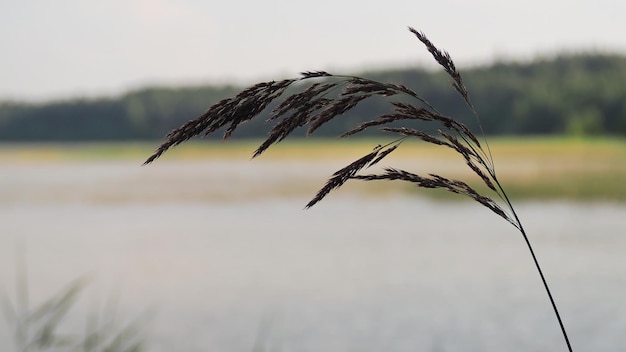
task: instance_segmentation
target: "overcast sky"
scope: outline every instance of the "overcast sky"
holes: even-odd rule
[[[354,72],[364,68],[380,68],[388,65],[405,66],[431,63],[431,58],[406,27],[411,26],[423,31],[438,46],[449,51],[459,67],[487,63],[494,59],[529,58],[561,51],[596,50],[626,53],[626,0],[601,0],[578,2],[567,0],[486,0],[478,1],[456,0],[405,1],[355,0],[319,0],[313,1],[277,0],[251,1],[222,0],[0,0],[0,100],[9,98],[32,100],[85,96],[113,95],[152,84],[252,83],[257,80],[286,78],[305,70],[327,70],[338,73]]]

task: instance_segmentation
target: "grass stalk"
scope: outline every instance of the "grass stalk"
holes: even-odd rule
[[[529,238],[511,202],[503,188],[495,177],[494,178],[497,185],[502,194],[505,201],[510,209],[515,221],[519,226],[518,228],[525,242],[533,260],[533,262],[541,279],[542,283],[547,294],[557,320],[566,345],[569,352],[573,352],[569,338],[560,314],[540,264],[532,246]]]
[[[245,89],[234,97],[225,99],[210,107],[205,113],[170,132],[164,141],[143,165],[153,162],[169,149],[197,136],[208,135],[223,130],[223,140],[229,139],[240,125],[269,110],[270,116],[267,122],[274,124],[268,133],[267,139],[254,151],[253,157],[259,156],[272,145],[278,143],[299,128],[306,128],[306,135],[312,134],[325,124],[340,119],[342,114],[354,108],[364,101],[375,97],[386,99],[390,104],[390,111],[367,120],[341,134],[340,138],[351,136],[372,128],[396,135],[395,139],[388,143],[378,145],[365,155],[335,172],[304,208],[314,206],[331,192],[351,180],[371,181],[384,180],[396,180],[408,182],[420,188],[441,189],[473,199],[510,223],[519,230],[529,249],[556,316],[568,349],[572,350],[564,325],[542,270],[529,239],[511,202],[496,175],[494,160],[480,120],[461,76],[449,54],[439,49],[421,32],[409,27],[409,31],[417,37],[450,77],[452,86],[458,93],[475,117],[484,142],[484,148],[477,137],[461,120],[446,116],[416,92],[403,85],[375,81],[366,78],[344,75],[334,75],[324,71],[304,71],[299,78],[262,82]],[[480,178],[487,187],[486,193],[480,193],[464,181],[445,177],[438,174],[419,175],[402,169],[386,167],[379,173],[365,174],[361,172],[380,162],[398,148],[406,138],[415,138],[429,144],[455,151],[474,174]],[[287,94],[287,88],[305,87],[295,93]]]

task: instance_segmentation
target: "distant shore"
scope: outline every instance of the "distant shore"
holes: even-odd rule
[[[561,200],[626,202],[626,140],[616,139],[606,139],[542,137],[530,138],[499,137],[489,139],[498,177],[513,200]],[[155,142],[93,143],[0,144],[0,168],[13,164],[40,163],[118,161],[136,161],[138,168],[159,144]],[[388,142],[383,138],[342,140],[313,138],[307,140],[299,139],[283,142],[251,162],[270,162],[296,160],[313,160],[317,163],[355,160],[366,154],[378,144]],[[398,167],[414,173],[423,174],[434,172],[453,178],[473,179],[462,159],[456,154],[444,148],[411,141],[407,141],[384,162],[382,166]],[[199,141],[173,149],[154,163],[165,163],[175,161],[199,161],[215,159],[249,160],[260,141],[256,140],[235,140],[224,143],[211,141]],[[409,184],[382,182],[375,184],[370,183],[357,188],[375,193],[402,192],[413,192],[429,196],[447,198],[451,195],[415,189]],[[480,188],[481,181],[477,180],[472,185]],[[320,179],[320,185],[326,180]]]

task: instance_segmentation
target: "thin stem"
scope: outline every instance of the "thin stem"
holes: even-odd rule
[[[572,348],[566,331],[558,310],[548,285],[535,254],[528,237],[525,232],[521,224],[520,225],[520,231],[522,234],[529,250],[542,281],[552,306],[560,327],[564,338],[568,348],[568,352],[572,352]],[[516,218],[515,212],[513,212]]]
[[[407,136],[403,136],[384,145],[379,145],[374,149],[380,149],[378,150],[385,148],[390,145],[395,144],[400,144],[409,137]]]
[[[483,139],[487,149],[489,164],[489,169],[490,167],[495,175],[495,165],[489,144],[480,119],[477,112],[476,111],[472,104],[470,103],[469,105],[471,110],[477,121],[480,130],[483,137]]]
[[[507,204],[513,215],[518,228],[526,243],[543,284],[557,319],[569,352],[573,352],[568,336],[559,312],[552,294],[539,263],[529,239],[517,214],[504,190],[494,175],[494,180],[501,192]]]

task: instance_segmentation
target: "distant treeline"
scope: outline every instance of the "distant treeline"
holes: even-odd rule
[[[516,135],[525,134],[626,135],[626,56],[595,54],[566,55],[524,63],[498,63],[488,66],[461,70],[471,98],[479,114],[486,133]],[[244,87],[222,86],[204,86],[200,87],[170,88],[154,87],[131,92],[115,98],[99,99],[78,99],[35,104],[5,101],[0,103],[0,141],[95,141],[160,139],[170,130],[199,115],[211,105],[240,91]],[[469,124],[475,120],[450,85],[448,78],[440,72],[416,68],[361,73],[357,75],[385,82],[399,83],[409,87],[449,115],[466,117]],[[360,106],[318,134],[337,135],[359,122],[389,111],[389,106],[383,98],[363,101]],[[250,122],[237,135],[241,137],[263,137],[269,129],[263,117]]]

